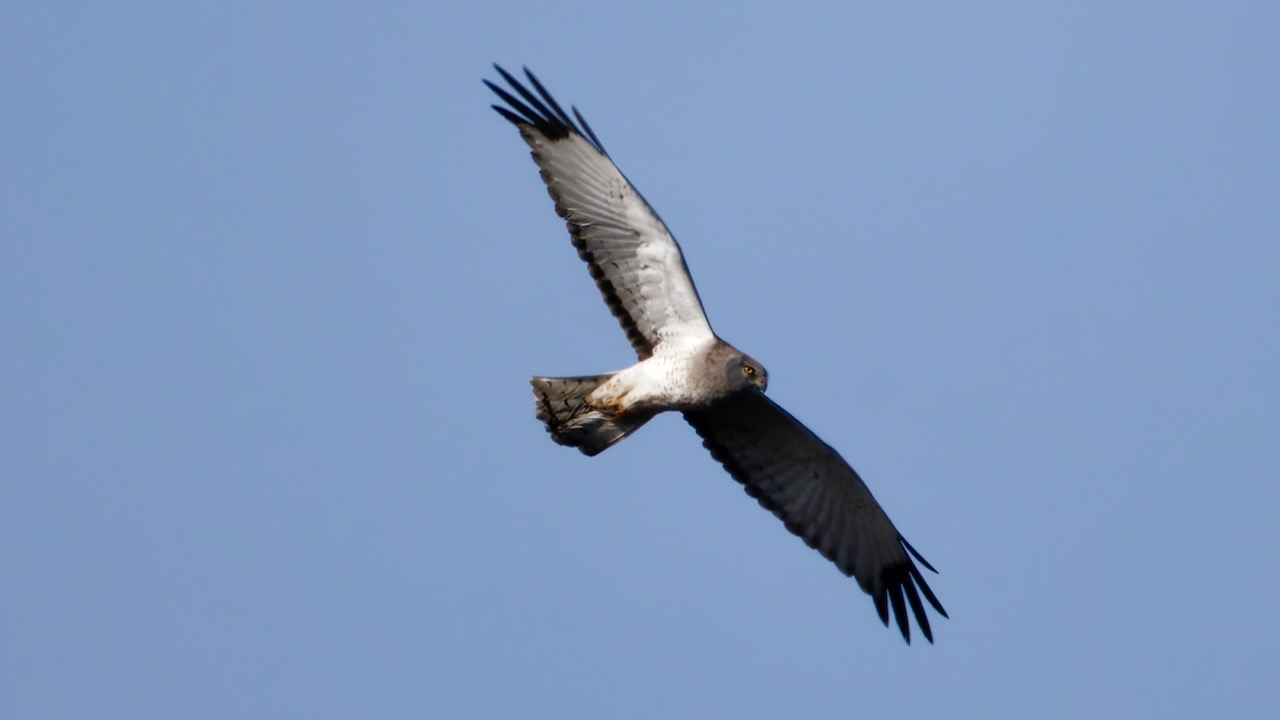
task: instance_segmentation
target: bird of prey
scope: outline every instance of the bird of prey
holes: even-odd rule
[[[925,639],[934,642],[922,597],[943,617],[948,616],[913,560],[937,572],[904,538],[853,469],[837,452],[765,395],[769,375],[758,361],[717,337],[710,326],[679,245],[657,214],[619,170],[575,106],[569,116],[527,67],[524,72],[533,90],[499,66],[494,66],[510,90],[486,80],[485,84],[507,104],[492,107],[520,130],[578,253],[637,354],[640,362],[619,372],[583,377],[532,377],[537,414],[554,441],[594,456],[626,437],[662,411],[680,411],[713,456],[760,504],[869,593],[886,628],[891,610],[904,639],[910,644],[910,617],[914,617]]]

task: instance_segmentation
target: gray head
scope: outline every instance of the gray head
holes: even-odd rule
[[[760,363],[746,354],[731,348],[732,352],[726,353],[724,371],[727,375],[728,387],[734,392],[754,389],[763,392],[767,389],[768,381],[768,373]]]

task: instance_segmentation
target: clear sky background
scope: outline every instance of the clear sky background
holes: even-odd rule
[[[7,3],[0,16],[0,717],[16,718],[1280,717],[1280,382],[1280,7],[1273,3],[789,3],[548,3]],[[716,331],[770,368],[770,394],[850,459],[910,541],[942,572],[929,580],[953,618],[934,622],[937,643],[908,646],[878,622],[870,599],[740,490],[678,417],[665,417],[596,459],[553,445],[534,418],[527,376],[616,370],[634,358],[572,249],[517,132],[488,108],[492,62],[532,67],[564,104],[575,103],[681,241]]]

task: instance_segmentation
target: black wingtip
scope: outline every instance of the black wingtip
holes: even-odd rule
[[[505,119],[520,127],[532,127],[548,139],[559,140],[575,135],[586,138],[600,153],[606,154],[597,136],[575,107],[571,115],[565,111],[528,67],[522,68],[532,91],[518,78],[495,62],[492,66],[511,90],[504,88],[486,79],[482,81],[493,92],[506,103],[507,107],[493,106]]]
[[[510,122],[518,126],[525,123],[524,122],[521,117],[512,112],[506,108],[495,104],[490,106],[503,117]]]
[[[885,627],[889,627],[888,590],[882,590],[873,596],[873,601],[878,615]]]
[[[905,641],[910,645],[910,624],[905,605],[903,594],[902,584],[896,583],[888,586],[888,593],[894,616],[899,629]]]
[[[925,580],[919,569],[912,565],[910,568],[911,577],[930,604],[937,612],[945,618],[949,618],[949,616],[944,608]]]
[[[910,621],[913,617],[922,635],[932,645],[934,641],[931,624],[925,605],[926,600],[944,619],[949,616],[925,580],[919,568],[909,557],[895,564],[884,568],[881,575],[879,592],[873,596],[878,614],[885,625],[889,626],[889,609],[906,643],[911,644]]]
[[[585,118],[581,114],[575,106],[570,106],[573,114],[581,125],[586,134],[598,150],[607,154],[602,144]]]
[[[939,574],[937,570],[902,536],[900,535],[897,537],[907,551],[926,568],[935,574]]]
[[[931,645],[933,641],[931,628],[929,620],[921,601],[918,590],[914,584],[907,582],[902,586],[905,588],[907,599],[921,632]]]
[[[576,132],[577,128],[572,119],[563,110],[558,103],[526,65],[523,69],[528,80],[551,108],[545,114],[552,115],[560,122]],[[517,89],[522,91],[522,95],[528,92],[520,84],[516,83]],[[528,99],[533,99],[530,93]]]

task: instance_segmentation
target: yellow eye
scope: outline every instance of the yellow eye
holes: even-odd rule
[[[743,373],[747,376],[754,376],[756,372],[755,368],[749,365],[743,365],[742,368]]]

